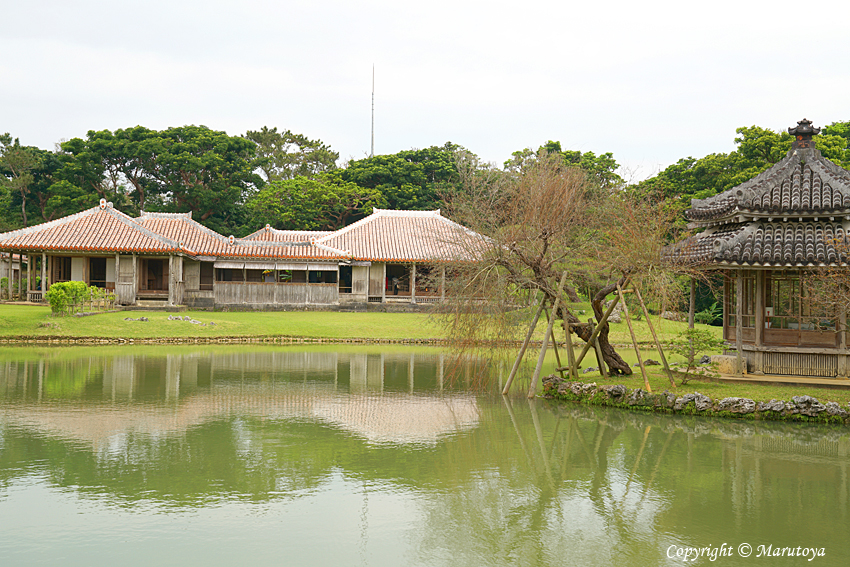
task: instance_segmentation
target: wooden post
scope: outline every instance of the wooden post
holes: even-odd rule
[[[601,330],[602,326],[606,323],[608,318],[613,311],[617,303],[620,299],[620,296],[618,295],[604,313],[602,318],[597,325],[592,333],[590,340],[585,345],[576,360],[576,366],[580,365],[584,357],[592,345],[592,341],[594,341]],[[623,286],[627,285],[631,277],[627,276],[624,281]]]
[[[647,323],[653,337],[655,344],[663,365],[663,367],[668,376],[670,383],[673,388],[676,388],[675,381],[662,348],[651,320],[650,315],[646,307],[638,288],[635,286],[635,292],[647,321]]]
[[[738,370],[738,375],[742,376],[744,372],[743,364],[742,343],[742,335],[743,329],[742,322],[743,300],[743,269],[737,270],[736,285],[736,347]]]
[[[45,301],[46,297],[45,296],[47,289],[47,255],[43,251],[41,261],[41,279],[40,286],[42,294],[42,301]]]
[[[561,298],[563,292],[563,288],[566,283],[567,275],[567,271],[564,271],[559,285],[551,314],[549,318],[547,330],[544,335],[538,360],[529,388],[527,397],[530,399],[535,397],[537,385],[548,345],[548,339],[552,334],[554,321]]]
[[[630,318],[626,301],[623,298],[622,302],[623,306],[623,310],[633,343],[633,345],[645,385],[646,391],[650,393],[652,392],[645,369],[643,361],[641,356],[639,350],[636,338]],[[621,287],[618,282],[617,288],[620,295],[622,298],[623,292]]]
[[[412,262],[411,266],[410,279],[411,303],[415,304],[416,302],[415,294],[416,284],[416,264]]]
[[[385,261],[383,264],[381,284],[381,299],[382,303],[386,303],[386,294],[387,264]]]
[[[569,321],[565,321],[566,346],[568,355],[568,360],[570,376],[576,381],[579,381],[578,373],[575,362],[575,354],[573,350],[572,335]]]
[[[530,325],[529,329],[519,352],[501,394],[506,395],[509,391],[522,359],[525,353],[536,325],[539,319],[540,315],[544,308],[545,298],[540,300],[541,302]]]
[[[695,319],[695,282],[692,276],[690,280],[690,294],[689,301],[688,324],[688,329],[694,329]],[[690,348],[690,354],[689,361],[693,358],[694,354],[693,349],[693,342],[692,338],[689,338]]]
[[[13,254],[12,250],[9,251],[8,274],[7,282],[8,292],[7,300],[11,301],[13,297],[12,285],[13,283]]]
[[[554,328],[552,328],[551,337],[552,342],[556,359],[556,371],[558,371],[562,379],[564,378],[562,365],[557,345],[557,341],[554,334]],[[546,313],[547,318],[548,320],[548,313]]]
[[[607,370],[601,350],[598,342],[598,338],[593,339],[593,345],[597,361],[598,368],[601,376],[606,379],[608,378],[608,374]],[[588,323],[592,325],[594,320],[588,318]]]

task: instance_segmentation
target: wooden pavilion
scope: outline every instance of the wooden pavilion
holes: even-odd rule
[[[845,310],[825,307],[814,300],[808,284],[813,270],[828,266],[847,266],[847,232],[850,227],[850,173],[822,156],[811,137],[821,131],[805,119],[789,130],[795,139],[786,157],[765,172],[738,186],[707,199],[693,200],[685,214],[692,228],[703,228],[702,232],[672,247],[671,256],[677,260],[701,265],[724,274],[723,336],[734,349],[726,352],[736,356],[738,373],[846,378],[848,374],[846,316]]]

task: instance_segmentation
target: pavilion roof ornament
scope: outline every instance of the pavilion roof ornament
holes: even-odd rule
[[[805,118],[798,122],[796,127],[789,127],[788,131],[795,139],[792,145],[792,148],[810,148],[815,146],[811,138],[819,133],[821,129],[812,126],[812,122]]]

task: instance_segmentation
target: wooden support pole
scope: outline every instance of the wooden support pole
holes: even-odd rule
[[[562,365],[557,344],[557,340],[554,334],[554,329],[552,326],[551,333],[551,338],[553,346],[556,359],[556,370],[560,375],[562,379],[564,378]],[[548,320],[549,317],[544,307],[544,312]]]
[[[547,331],[544,335],[538,360],[528,391],[528,398],[530,399],[535,397],[540,374],[548,345],[548,341],[553,331],[553,326],[567,277],[567,271],[564,271],[558,287],[557,293],[548,323]]]
[[[613,311],[621,297],[619,294],[604,313],[602,318],[597,325],[592,333],[590,340],[585,345],[576,360],[576,366],[580,365],[584,357],[592,346],[592,343],[596,338],[601,330],[602,326],[606,323],[608,318]],[[623,283],[624,286],[628,284],[631,277],[627,276]]]
[[[738,370],[738,375],[742,376],[744,372],[743,364],[742,343],[742,339],[743,327],[742,323],[743,301],[743,269],[737,271],[736,286],[736,347]]]
[[[569,321],[565,321],[565,325],[566,345],[568,357],[569,371],[571,376],[575,381],[579,380],[575,359],[575,355],[572,342],[572,335]]]
[[[692,277],[690,280],[690,294],[689,301],[688,324],[688,329],[694,329],[695,319],[695,281]],[[690,348],[690,355],[689,360],[692,360],[694,355],[693,348],[693,342],[692,338],[689,338]]]
[[[593,341],[593,345],[597,361],[597,365],[601,376],[606,379],[608,378],[608,374],[607,369],[597,337]],[[592,325],[594,320],[588,318],[588,323]]]
[[[623,299],[623,310],[630,333],[638,362],[645,385],[646,391],[650,393],[652,392],[645,369],[643,361],[639,351],[638,345],[629,314],[626,302]],[[618,282],[617,287],[618,291],[622,297],[622,289]]]
[[[651,321],[650,315],[639,291],[635,286],[635,292],[647,321],[647,323],[653,337],[655,344],[663,365],[663,367],[668,376],[672,388],[676,388],[675,380],[671,371],[654,327]]]
[[[534,330],[545,305],[545,299],[541,299],[541,302],[530,325],[529,329],[519,352],[507,380],[502,392],[503,395],[507,395],[523,358]]]

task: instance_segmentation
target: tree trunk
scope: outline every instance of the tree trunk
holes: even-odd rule
[[[601,350],[603,359],[608,366],[611,374],[632,375],[632,368],[622,359],[608,340],[609,326],[607,320],[602,327],[597,337],[598,344]],[[593,327],[581,321],[564,308],[560,308],[561,314],[564,321],[569,321],[576,335],[586,342],[591,338]],[[617,282],[606,285],[596,293],[591,303],[597,323],[602,319],[605,310],[604,305],[605,297],[617,288]],[[622,278],[621,283],[626,279]]]

